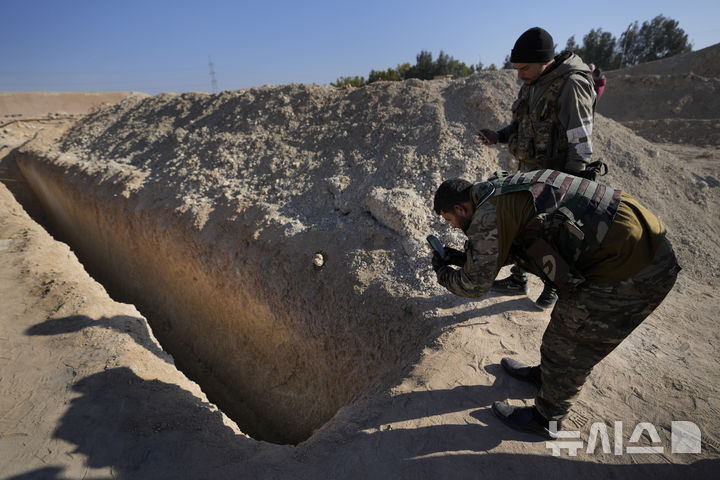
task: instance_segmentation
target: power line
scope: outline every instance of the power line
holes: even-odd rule
[[[214,67],[211,57],[209,55],[209,64],[211,83],[211,92],[214,94],[218,92],[217,82],[216,79]]]

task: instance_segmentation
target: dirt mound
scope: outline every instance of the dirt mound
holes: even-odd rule
[[[712,148],[720,145],[720,118],[706,119],[666,118],[664,119],[632,120],[624,121],[623,124],[639,135],[649,140],[663,144],[672,143],[707,147]]]
[[[672,75],[686,73],[692,73],[697,76],[709,78],[716,78],[720,77],[720,44],[716,44],[697,51],[694,51],[654,61],[636,65],[619,70],[607,72],[609,76],[624,75],[638,76],[639,75]]]
[[[716,124],[720,123],[720,77],[718,63],[720,56],[720,44],[702,50],[606,73],[608,83],[603,96],[598,103],[597,111],[632,128],[635,132],[650,140],[668,143],[683,143],[699,145],[718,145],[718,138],[714,132]]]
[[[455,92],[469,87],[463,84],[411,82],[379,84],[370,88],[343,91],[321,86],[268,87],[212,96],[199,94],[163,95],[147,99],[133,98],[83,119],[61,140],[60,151],[44,154],[48,164],[21,157],[23,172],[62,230],[93,271],[125,299],[138,305],[149,317],[161,341],[185,364],[194,378],[205,377],[203,387],[251,433],[265,439],[300,442],[381,374],[415,351],[433,322],[409,320],[429,316],[409,300],[437,288],[426,260],[425,235],[442,225],[430,212],[429,199],[444,175],[484,178],[497,164],[472,145],[477,155],[469,158],[465,144],[473,145],[473,130],[466,126],[494,106],[495,91],[514,85],[511,76],[500,75],[478,84],[467,98],[455,98]],[[232,331],[245,331],[241,356]],[[212,318],[213,325],[198,324],[197,318]]]
[[[719,119],[717,111],[720,106],[720,78],[705,78],[689,73],[687,74],[659,75],[630,75],[616,76],[608,80],[607,95],[604,94],[598,104],[598,112],[622,122],[640,120],[677,119]]]
[[[425,259],[424,231],[442,225],[429,209],[432,195],[442,179],[458,176],[470,179],[483,179],[500,166],[506,168],[512,161],[505,148],[483,148],[475,139],[475,127],[486,125],[497,128],[506,124],[517,87],[513,72],[490,72],[456,81],[432,81],[381,82],[364,88],[339,90],[331,87],[299,85],[261,88],[215,94],[165,94],[145,99],[130,99],[79,121],[59,143],[59,153],[77,158],[87,173],[106,172],[109,164],[123,170],[142,172],[143,180],[136,185],[137,193],[158,197],[156,190],[162,187],[166,209],[180,212],[199,230],[219,206],[229,204],[239,212],[251,209],[284,225],[285,237],[320,228],[333,230],[370,217],[381,230],[392,235],[391,250],[408,258],[394,263],[389,275],[408,283],[411,290],[434,284],[419,282],[414,257]],[[612,120],[598,116],[595,141],[597,154],[611,166],[607,180],[654,205],[663,206],[668,198],[659,191],[688,198],[691,208],[705,208],[717,198],[680,181],[690,175],[676,160]],[[396,191],[409,193],[395,205],[393,214],[378,209]],[[363,232],[361,237],[351,236],[352,249],[371,246],[375,233]],[[667,206],[670,214],[678,210],[674,203]],[[701,232],[692,238],[707,237]]]

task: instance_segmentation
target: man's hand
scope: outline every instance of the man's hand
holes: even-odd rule
[[[461,267],[465,264],[466,258],[465,252],[446,246],[444,247],[446,254],[445,258],[441,257],[437,252],[433,252],[432,263],[433,270],[437,272],[442,266],[453,265]]]
[[[449,257],[445,256],[447,257],[444,259],[435,251],[433,251],[432,263],[432,267],[435,272],[436,272],[441,268],[449,264]]]
[[[444,247],[447,257],[448,257],[447,264],[455,265],[456,266],[461,267],[465,264],[466,260],[466,256],[465,252],[455,249],[451,247],[446,246]]]
[[[488,129],[481,129],[477,134],[478,137],[483,144],[487,146],[497,144],[499,139],[497,134],[494,130]]]

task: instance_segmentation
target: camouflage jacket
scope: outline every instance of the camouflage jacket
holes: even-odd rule
[[[539,168],[550,168],[569,173],[580,173],[592,162],[592,144],[591,139],[596,98],[590,71],[578,56],[569,52],[564,52],[554,58],[556,63],[535,82],[530,85],[523,85],[512,108],[513,116],[512,123],[498,132],[500,141],[508,144],[510,152],[520,161],[520,170],[533,170]]]
[[[438,283],[446,288],[452,293],[465,297],[481,297],[489,290],[498,271],[498,243],[497,212],[494,204],[487,201],[480,203],[480,199],[488,197],[484,194],[488,185],[478,184],[473,187],[473,201],[475,209],[469,228],[465,233],[468,239],[465,243],[466,262],[462,268],[456,269],[449,266],[443,266],[436,272]]]
[[[502,175],[473,186],[474,215],[466,233],[468,240],[465,245],[466,261],[459,271],[448,266],[440,268],[437,273],[438,282],[457,295],[468,297],[480,297],[486,293],[500,268],[509,259],[499,258],[499,252],[509,250],[498,244],[498,213],[493,202],[477,203],[478,198],[487,198],[487,191],[492,188],[495,197],[522,191],[530,192],[533,198],[534,216],[522,227],[514,238],[505,240],[512,242],[509,260],[548,280],[561,289],[573,288],[585,280],[575,267],[575,263],[582,253],[597,249],[608,231],[620,204],[621,192],[589,180],[551,170],[539,170],[510,176]]]

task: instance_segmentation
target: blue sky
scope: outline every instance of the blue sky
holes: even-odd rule
[[[571,2],[561,1],[538,1],[494,2],[455,0],[434,1],[418,0],[305,1],[299,2],[269,0],[250,1],[22,0],[0,0],[0,30],[4,39],[0,62],[0,91],[139,91],[151,94],[162,92],[211,91],[209,61],[211,57],[219,90],[238,89],[269,84],[302,83],[327,84],[342,76],[366,76],[371,69],[383,69],[414,60],[422,49],[437,55],[441,50],[466,64],[502,64],[518,36],[529,27],[541,26],[550,32],[561,49],[572,34],[578,42],[593,28],[601,28],[617,37],[634,21],[645,22],[660,14],[678,21],[697,50],[720,42],[720,0]]]

